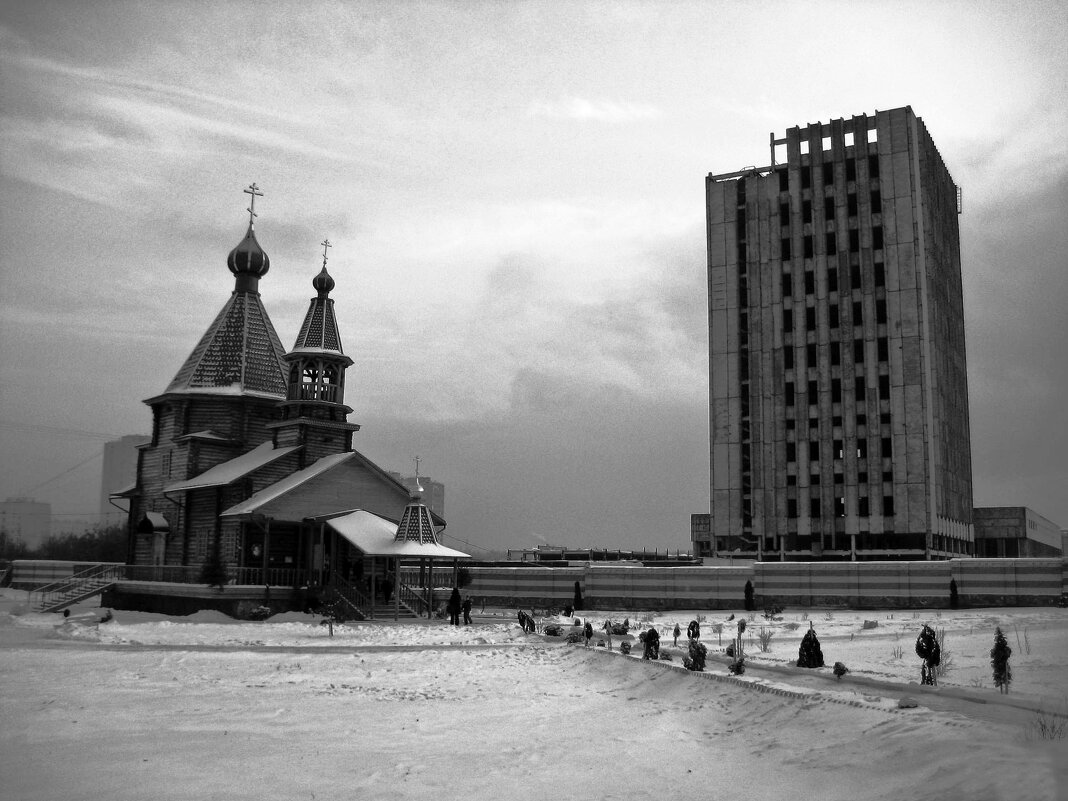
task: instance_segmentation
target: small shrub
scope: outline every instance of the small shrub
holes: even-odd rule
[[[899,645],[893,647],[892,652],[892,658],[897,659],[903,659],[903,648]]]
[[[1027,740],[1060,740],[1068,737],[1068,719],[1045,712],[1038,712],[1028,725]]]
[[[570,632],[566,638],[566,642],[570,644],[575,644],[580,643],[584,641],[584,636],[579,632]]]
[[[833,672],[837,679],[840,680],[842,676],[848,672],[848,668],[841,662],[839,661],[834,663]]]
[[[946,676],[953,666],[953,659],[951,651],[946,647],[945,643],[946,633],[944,627],[937,630],[936,636],[941,656],[940,660],[936,667],[936,676],[941,677]]]
[[[759,630],[759,639],[761,652],[768,652],[770,649],[770,642],[774,634],[773,631],[762,626]]]
[[[800,625],[797,621],[792,621],[784,624],[784,629],[788,631],[794,631],[798,629]]]
[[[971,679],[971,686],[974,688],[980,689],[984,688],[985,684],[981,677],[975,677]]]
[[[558,624],[547,624],[543,630],[543,634],[556,637],[563,635],[563,628]]]
[[[629,641],[625,641],[620,644],[619,649],[621,653],[625,655],[629,655],[631,651],[631,644]]]
[[[744,663],[745,663],[744,657],[738,657],[731,662],[728,667],[729,672],[733,675],[742,675],[745,671]]]
[[[683,657],[683,665],[688,670],[696,672],[700,672],[705,669],[707,650],[705,645],[696,640],[691,640],[690,643],[687,656]]]

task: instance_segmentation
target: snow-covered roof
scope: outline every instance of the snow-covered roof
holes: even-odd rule
[[[326,521],[326,525],[368,556],[380,556],[410,558],[470,558],[470,555],[434,542],[421,542],[406,539],[396,540],[398,524],[372,512],[360,509]]]
[[[215,466],[193,478],[167,485],[164,491],[168,493],[173,492],[219,486],[226,486],[260,468],[304,446],[298,445],[275,449],[271,442],[265,442],[248,452],[228,461]]]
[[[319,475],[356,456],[355,450],[341,453],[324,456],[305,469],[295,472],[222,512],[221,517],[234,517],[247,516],[257,512],[266,505],[278,499]]]

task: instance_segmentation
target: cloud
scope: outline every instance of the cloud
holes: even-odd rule
[[[529,117],[545,117],[555,119],[565,119],[586,120],[613,123],[621,123],[659,118],[663,113],[658,107],[646,104],[614,101],[605,99],[591,100],[578,97],[571,97],[553,101],[536,101],[530,104],[527,112]]]

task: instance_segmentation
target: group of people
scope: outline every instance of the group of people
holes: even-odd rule
[[[449,600],[446,605],[446,610],[450,618],[450,625],[460,626],[460,616],[462,612],[464,625],[472,624],[471,613],[472,603],[469,596],[462,598],[458,588],[454,587]]]

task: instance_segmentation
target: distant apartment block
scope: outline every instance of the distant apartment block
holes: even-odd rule
[[[978,507],[973,510],[976,548],[975,555],[982,557],[1057,557],[1063,555],[1063,534],[1057,525],[1027,507]]]
[[[425,476],[418,476],[418,483],[423,489],[422,497],[425,505],[435,514],[441,517],[445,517],[445,484],[435,481]],[[401,483],[411,492],[415,489],[417,480],[415,476],[403,476],[397,472],[389,472],[390,476]]]
[[[710,357],[710,512],[708,528],[693,527],[694,556],[731,555],[767,560],[849,560],[946,558],[973,553],[971,462],[957,188],[922,120],[907,107],[787,129],[784,137],[771,136],[771,165],[708,176],[706,185]]]
[[[0,502],[0,530],[7,534],[9,538],[21,541],[30,548],[40,547],[51,535],[51,504],[44,502],[40,502],[26,498],[13,498]]]
[[[138,446],[150,443],[151,439],[148,435],[126,435],[117,440],[104,443],[101,488],[99,500],[100,521],[103,524],[108,522],[123,523],[127,514],[113,505],[109,501],[110,496],[132,487],[136,483],[137,472]]]

